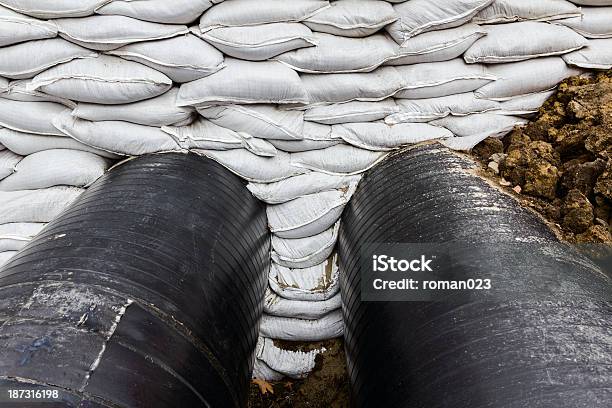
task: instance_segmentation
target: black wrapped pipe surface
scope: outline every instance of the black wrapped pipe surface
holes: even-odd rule
[[[339,244],[345,336],[353,403],[357,407],[422,408],[580,408],[608,408],[612,400],[612,293],[610,276],[567,245],[559,243],[542,220],[475,174],[475,163],[434,143],[395,153],[367,174],[344,214]],[[506,253],[500,258],[487,257],[487,249],[462,254],[463,263],[445,265],[460,276],[470,264],[494,268],[496,277],[514,284],[516,290],[531,284],[546,292],[547,285],[563,287],[579,296],[553,300],[533,298],[492,301],[473,299],[461,302],[393,302],[361,301],[360,247],[365,243],[443,243],[448,242],[513,243],[523,239],[533,242],[552,242],[559,251],[533,259],[524,253]],[[527,275],[513,281],[512,269],[499,266],[522,264]]]
[[[0,390],[23,388],[60,390],[61,407],[244,407],[246,402],[269,264],[270,243],[264,206],[250,195],[241,180],[213,161],[191,154],[167,154],[147,156],[127,162],[103,176],[67,210],[0,271]]]

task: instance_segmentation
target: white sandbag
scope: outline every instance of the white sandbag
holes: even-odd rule
[[[604,70],[612,69],[612,39],[596,39],[592,40],[589,40],[587,47],[563,56],[563,60],[569,65],[582,68]]]
[[[26,156],[35,153],[46,150],[59,149],[64,149],[77,150],[94,153],[101,156],[113,159],[117,159],[119,156],[83,144],[70,137],[62,136],[39,135],[20,132],[5,128],[0,128],[0,143],[4,145],[12,151],[22,156]]]
[[[495,80],[496,76],[491,73],[485,65],[467,64],[460,58],[448,61],[394,67],[402,79],[402,89],[395,94],[395,98],[415,99],[432,98],[464,93],[473,91]]]
[[[249,0],[233,0],[216,5],[207,11],[202,17],[200,21],[200,29],[204,32],[215,28],[224,27],[249,26],[263,24],[283,22],[299,22],[304,20],[321,10],[329,6],[329,2],[321,0],[294,0],[290,1],[280,0],[260,0],[256,2]]]
[[[34,90],[28,89],[31,80],[26,79],[24,80],[15,80],[10,82],[7,89],[3,92],[0,88],[0,97],[3,98],[17,101],[34,102],[53,102],[61,104],[67,107],[74,108],[76,107],[76,103],[67,99],[50,95]]]
[[[4,224],[0,224],[0,252],[21,250],[35,236],[43,229],[46,224],[42,223],[8,223]]]
[[[296,153],[291,154],[291,164],[294,166],[330,174],[341,175],[353,175],[363,173],[375,165],[386,157],[386,153],[382,152],[377,152],[356,148],[352,146],[344,144],[340,144],[326,149]]]
[[[364,102],[358,101],[309,107],[304,113],[304,120],[330,125],[343,123],[368,122],[379,120],[399,111],[394,99],[391,98],[376,102]]]
[[[542,106],[549,98],[555,94],[555,90],[551,91],[548,91],[531,94],[529,95],[516,97],[499,103],[499,110],[492,112],[493,114],[520,116],[537,113]]]
[[[261,201],[271,204],[279,204],[307,195],[325,191],[347,188],[350,184],[359,183],[360,176],[331,175],[317,172],[311,172],[306,174],[300,175],[287,179],[273,183],[248,183],[247,188],[251,193]]]
[[[303,24],[297,23],[272,23],[260,25],[237,27],[219,27],[203,33],[197,28],[190,28],[193,33],[213,45],[225,54],[240,59],[255,61],[262,61],[298,48],[309,47],[316,45],[315,39],[311,30]]]
[[[440,141],[444,145],[455,150],[469,151],[480,142],[489,137],[500,138],[508,134],[517,126],[526,124],[528,121],[522,118],[513,116],[505,116],[485,113],[466,116],[450,116],[430,123],[444,127],[451,131],[456,137],[447,139]]]
[[[279,266],[290,268],[297,268],[301,269],[313,267],[325,263],[331,255],[337,241],[339,228],[339,221],[334,226],[318,234],[304,238],[290,239],[282,238],[273,234],[272,239],[272,249],[271,257],[274,262]]]
[[[159,126],[181,124],[189,124],[195,117],[193,109],[184,107],[177,107],[175,102],[178,94],[178,88],[176,87],[160,96],[142,101],[129,104],[115,105],[104,105],[88,103],[79,103],[72,112],[72,116],[91,121],[122,121],[149,126]]]
[[[465,61],[469,63],[504,63],[520,61],[541,57],[565,54],[584,47],[587,43],[586,39],[567,27],[540,22],[527,21],[523,22],[487,26],[487,36],[475,42],[466,52],[464,56]]]
[[[204,41],[191,34],[166,39],[129,44],[106,53],[146,65],[166,75],[176,83],[190,82],[211,75],[224,67],[223,60],[223,54]]]
[[[54,118],[53,125],[67,135],[86,145],[112,153],[123,155],[141,155],[150,153],[174,151],[184,151],[177,144],[170,135],[164,132],[159,128],[118,121],[110,121],[92,122],[73,117],[70,110],[65,110]]]
[[[204,104],[226,104],[230,103],[245,104],[259,104],[264,103],[281,104],[305,103],[309,100],[297,73],[279,62],[273,61],[252,62],[229,58],[225,58],[226,67],[214,74],[202,79],[182,85],[176,103],[181,106]]]
[[[0,6],[0,47],[28,41],[55,37],[57,34],[57,27],[52,23],[28,17],[24,15],[15,12],[10,9]]]
[[[448,61],[459,57],[479,39],[486,35],[486,30],[474,24],[465,24],[459,27],[444,30],[440,30],[424,33],[411,38],[404,43],[402,47],[397,47],[395,56],[384,64],[388,65],[404,65],[433,62]]]
[[[560,20],[554,23],[569,27],[584,37],[594,39],[612,38],[612,7],[582,7],[582,16]]]
[[[529,20],[534,21],[548,21],[568,18],[580,16],[581,10],[573,4],[564,0],[495,0],[492,4],[478,13],[472,21],[479,24],[487,24],[504,23]]]
[[[59,34],[66,39],[88,48],[103,51],[115,49],[128,44],[136,42],[158,40],[188,33],[188,28],[183,25],[173,25],[153,23],[122,16],[107,16],[97,15],[78,19],[59,19],[54,21],[58,28]]]
[[[402,45],[409,39],[421,33],[434,30],[438,30],[457,27],[471,20],[478,12],[491,4],[494,0],[439,0],[435,2],[428,0],[412,0],[392,6],[399,16],[398,20],[386,27],[388,32],[398,44]]]
[[[344,327],[343,325],[342,312],[340,308],[317,320],[309,320],[272,316],[264,314],[261,322],[260,331],[260,335],[275,339],[293,341],[317,341],[326,340],[342,336]]]
[[[452,133],[444,129],[424,123],[403,123],[391,126],[385,123],[377,122],[372,123],[357,123],[334,125],[332,127],[332,134],[341,138],[346,142],[357,147],[374,151],[390,151],[407,144],[412,144],[430,140],[441,139],[452,137]]]
[[[292,239],[310,237],[318,234],[332,227],[340,217],[345,206],[356,189],[354,185],[345,190],[333,190],[304,196],[285,203],[267,206],[268,225],[271,232],[281,238],[288,238]]]
[[[8,149],[0,150],[0,180],[2,180],[14,173],[16,165],[22,160],[22,156]],[[0,132],[2,132],[7,129],[0,129]]]
[[[113,0],[112,2],[96,10],[96,14],[107,15],[120,15],[135,18],[141,20],[159,23],[170,24],[187,24],[192,22],[199,18],[213,3],[209,0],[174,0],[170,1],[164,0]]]
[[[282,374],[272,369],[264,362],[260,359],[255,358],[255,361],[253,366],[252,379],[262,379],[266,381],[279,381],[286,377]]]
[[[273,316],[285,317],[312,320],[318,319],[333,311],[341,308],[341,298],[339,293],[329,299],[320,301],[306,301],[285,299],[268,289],[266,293],[264,305],[264,313]]]
[[[381,67],[371,72],[367,73],[333,74],[304,74],[300,76],[303,85],[308,95],[308,104],[315,105],[356,101],[378,101],[394,96],[403,85],[402,78],[394,67]]]
[[[526,95],[545,91],[553,89],[562,81],[571,76],[579,75],[582,71],[568,66],[561,57],[548,57],[531,60],[504,64],[497,64],[493,65],[488,68],[489,72],[498,79],[475,91],[476,97],[486,99],[501,101],[510,99],[514,97]]]
[[[337,264],[337,256],[335,255],[325,261],[312,267],[299,269],[290,268],[284,267],[273,262],[270,271],[268,280],[271,288],[280,296],[286,299],[290,299],[306,301],[320,301],[329,299],[339,292],[339,270]]]
[[[272,105],[259,104],[247,105],[230,105],[198,108],[198,113],[218,125],[239,132],[246,133],[258,138],[267,139],[290,140],[298,140],[303,139],[303,130],[304,124],[302,112],[293,110],[284,110]]]
[[[308,48],[302,48],[279,55],[275,59],[297,71],[307,73],[334,73],[369,72],[373,70],[395,56],[397,44],[383,34],[377,34],[364,38],[349,38],[323,33],[315,33],[314,36],[317,46]]]
[[[16,255],[18,251],[6,251],[4,252],[0,252],[0,267],[1,267],[9,262],[8,261]]]
[[[60,38],[35,40],[0,48],[0,75],[14,79],[32,78],[39,73],[53,66],[79,58],[93,58],[97,56],[97,53]]]
[[[59,186],[45,189],[33,190],[12,191],[8,192],[0,191],[0,223],[12,223],[35,222],[46,223],[51,221],[57,217],[60,213],[82,194],[85,190],[80,188]]]
[[[392,125],[400,123],[419,123],[428,122],[451,115],[462,116],[475,113],[484,113],[499,109],[499,104],[496,102],[476,98],[473,92],[458,94],[435,98],[417,99],[413,100],[403,99],[398,99],[396,102],[399,112],[391,114],[384,119],[386,123]]]
[[[39,90],[52,95],[82,102],[88,102],[102,104],[121,104],[139,101],[157,96],[169,90],[172,85],[172,81],[162,73],[138,63],[107,55],[101,55],[96,58],[74,60],[65,64],[59,65],[37,75],[29,85],[29,90]]]
[[[0,126],[22,132],[46,135],[65,136],[62,132],[55,128],[52,123],[53,119],[67,108],[59,103],[45,102],[33,102],[17,101],[0,98]]]
[[[164,126],[161,130],[172,136],[178,145],[186,149],[199,149],[222,150],[240,149],[244,145],[243,140],[237,132],[217,125],[210,121],[200,117],[190,125],[186,126]]]
[[[8,191],[42,189],[62,185],[78,187],[87,187],[97,180],[110,166],[110,161],[92,153],[82,151],[62,149],[54,149],[38,152],[27,156],[16,165],[14,173],[0,182],[0,191]]]
[[[194,150],[194,152],[204,155],[216,161],[247,181],[268,183],[277,181],[297,175],[306,173],[308,170],[292,165],[289,153],[279,152],[273,157],[263,157],[254,154],[245,149],[236,149],[225,151],[199,150]]]
[[[331,7],[325,9],[306,19],[304,23],[314,31],[332,34],[345,37],[366,37],[371,35],[378,31],[388,24],[392,23],[398,18],[392,6],[387,2],[375,0],[339,0],[331,2]]]
[[[261,372],[259,376],[253,377],[264,379],[270,381],[279,380],[285,376],[295,379],[299,379],[304,378],[314,369],[316,356],[325,351],[325,348],[317,349],[306,352],[285,350],[275,346],[273,340],[268,338],[259,337],[255,353],[256,359],[255,366],[258,366],[258,362],[262,364],[269,370],[281,377],[280,378],[273,374],[271,378],[269,373]]]
[[[0,0],[0,5],[10,8],[19,13],[43,19],[49,19],[69,17],[82,17],[92,15],[97,8],[111,1],[112,0],[63,0],[59,1],[51,0]]]

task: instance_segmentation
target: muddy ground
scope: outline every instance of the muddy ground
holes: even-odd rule
[[[559,92],[544,105],[532,123],[516,130],[502,140],[488,139],[476,147],[472,153],[492,181],[543,216],[565,240],[578,243],[595,242],[612,243],[611,226],[612,218],[612,72],[598,74],[592,78],[571,78],[560,85]],[[262,393],[258,385],[252,384],[248,408],[347,408],[349,404],[348,382],[342,339],[312,344],[281,343],[282,348],[307,350],[324,346],[328,351],[318,356],[314,372],[305,380],[289,380],[272,383],[274,393]]]

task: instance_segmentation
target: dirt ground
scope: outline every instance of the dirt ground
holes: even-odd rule
[[[571,78],[560,85],[559,92],[544,105],[532,123],[513,132],[502,140],[488,139],[476,147],[472,152],[492,180],[555,225],[565,240],[578,243],[612,242],[611,226],[612,220],[612,72],[598,74],[592,78]],[[272,383],[274,393],[262,393],[257,384],[251,386],[249,408],[347,408],[349,404],[349,389],[342,339],[311,344],[281,343],[282,348],[306,350],[323,347],[328,350],[317,357],[315,371],[305,380],[289,380]]]

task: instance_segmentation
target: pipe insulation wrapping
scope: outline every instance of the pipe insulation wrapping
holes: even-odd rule
[[[558,242],[549,228],[530,211],[477,175],[473,161],[436,144],[401,150],[367,173],[344,214],[339,241],[341,284],[348,364],[354,407],[430,408],[491,407],[603,408],[608,406],[612,392],[612,287],[609,275],[569,245]],[[442,301],[430,302],[362,301],[360,249],[366,243],[444,243],[449,242],[487,243],[480,250],[462,253],[442,268],[452,269],[455,276],[467,275],[474,265],[491,269],[496,281],[514,285],[516,291],[538,289],[534,297],[500,299],[495,301],[485,298],[451,302]],[[533,248],[545,242],[550,251],[539,255],[502,249],[515,242],[525,242]],[[566,296],[554,296],[552,287],[565,290]],[[494,257],[490,249],[497,246],[503,250]]]
[[[0,388],[35,387],[60,390],[63,407],[244,407],[246,402],[269,268],[270,239],[266,221],[265,206],[252,197],[241,180],[213,161],[189,153],[146,156],[124,163],[102,177],[57,219],[50,224],[0,271]]]

